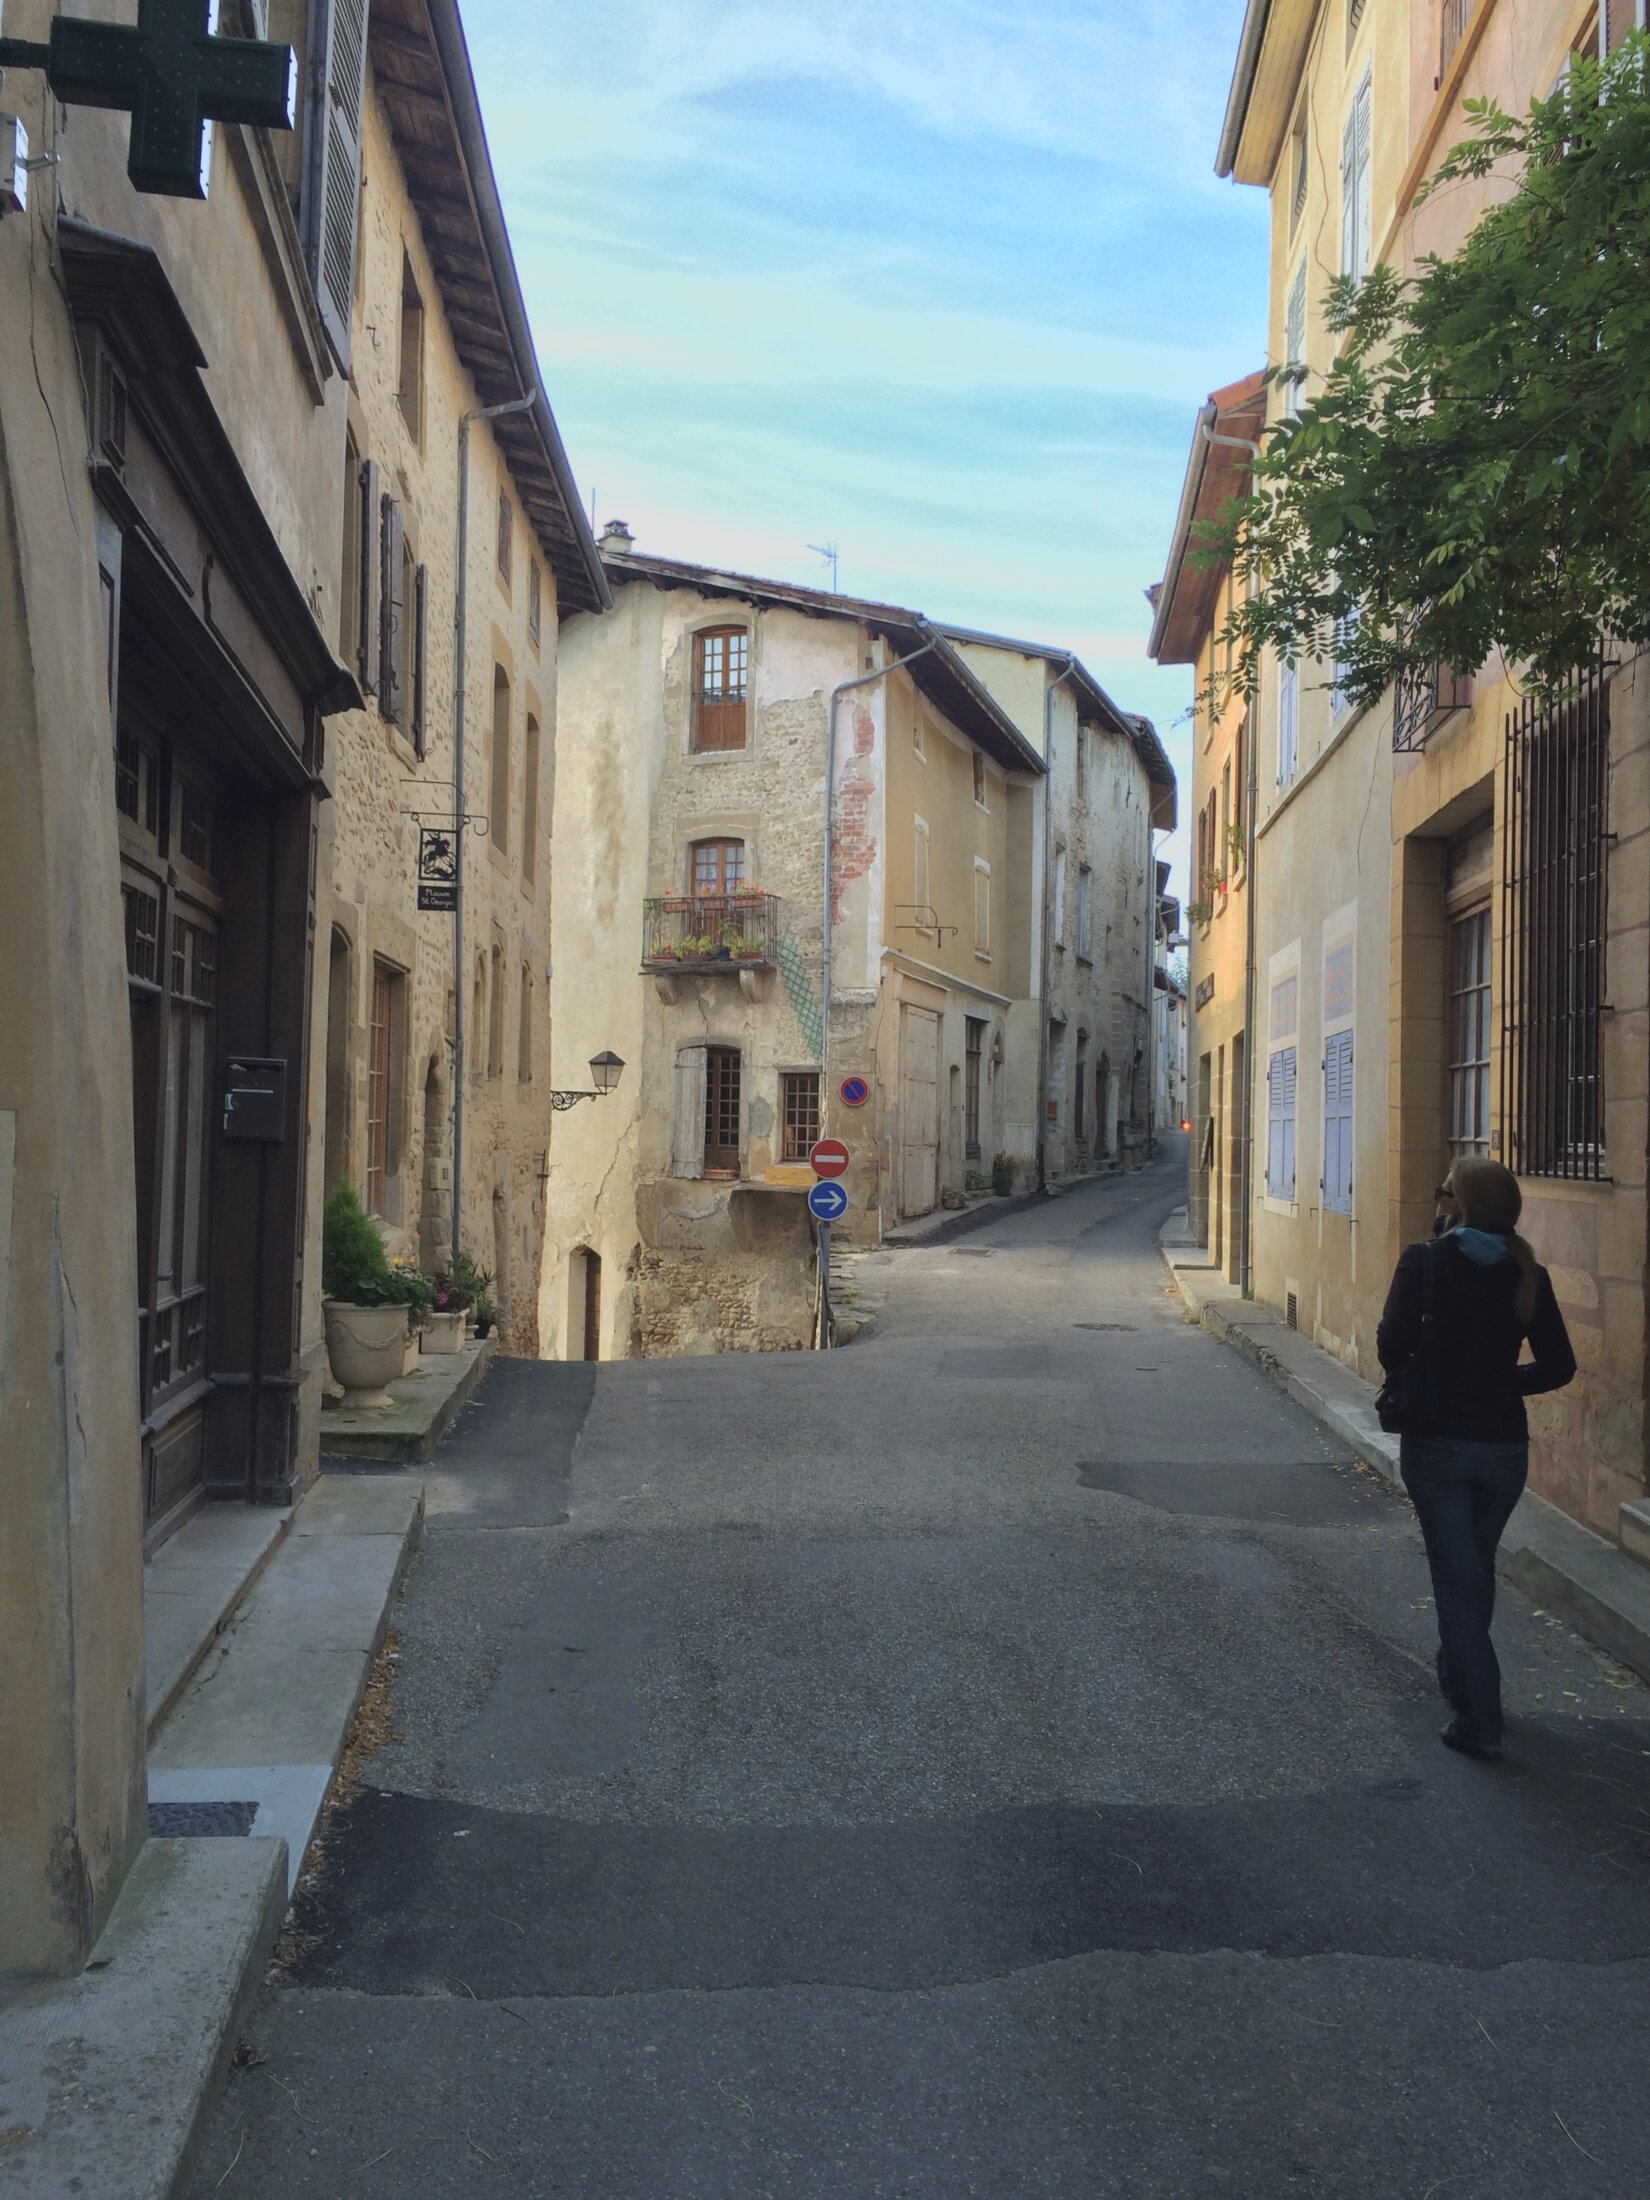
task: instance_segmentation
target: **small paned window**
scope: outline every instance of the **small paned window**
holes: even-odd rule
[[[817,1072],[783,1072],[781,1080],[782,1120],[782,1160],[805,1161],[820,1137],[820,1080]]]
[[[741,1058],[738,1050],[712,1047],[706,1050],[704,1166],[706,1173],[737,1174],[740,1163]]]
[[[982,958],[989,958],[991,951],[991,876],[989,864],[976,858],[974,875],[975,925],[975,953]]]
[[[384,1215],[387,1178],[394,973],[386,964],[374,961],[369,1036],[367,1127],[366,1201],[369,1214]]]
[[[211,802],[200,788],[184,779],[180,792],[180,851],[184,859],[199,869],[209,872],[213,871],[213,814]]]
[[[972,755],[973,787],[974,800],[977,806],[983,810],[988,808],[988,784],[984,757],[977,751]]]
[[[423,347],[424,343],[424,309],[409,257],[404,251],[401,315],[398,401],[406,423],[416,442],[422,440],[424,391]]]
[[[530,562],[528,586],[528,627],[530,640],[535,650],[540,647],[542,630],[542,571],[536,559]]]
[[[986,1023],[983,1018],[966,1018],[965,1061],[965,1152],[967,1159],[981,1158],[981,1077]]]
[[[695,635],[695,659],[692,746],[696,752],[736,750],[747,746],[748,659],[749,635],[743,627],[706,630]]]
[[[745,878],[745,844],[741,839],[709,839],[694,843],[691,848],[692,892],[697,897],[725,897],[743,889]]]

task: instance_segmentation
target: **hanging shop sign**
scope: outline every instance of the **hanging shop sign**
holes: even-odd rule
[[[457,834],[448,828],[421,826],[419,832],[419,859],[417,889],[417,907],[422,912],[451,912],[457,909]]]

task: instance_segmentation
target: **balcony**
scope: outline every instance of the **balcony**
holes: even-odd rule
[[[1406,753],[1421,750],[1433,733],[1457,712],[1471,708],[1472,688],[1471,678],[1436,663],[1420,671],[1402,676],[1396,684],[1393,725],[1393,752]]]
[[[779,897],[757,891],[737,891],[719,895],[674,895],[648,899],[644,904],[643,972],[659,978],[731,972],[746,974],[769,971],[776,965],[779,939]]]

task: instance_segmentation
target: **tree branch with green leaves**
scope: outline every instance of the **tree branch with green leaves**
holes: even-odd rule
[[[1445,157],[1421,195],[1474,179],[1505,177],[1508,189],[1451,257],[1426,256],[1409,279],[1381,266],[1360,283],[1338,278],[1331,288],[1327,325],[1343,342],[1321,390],[1268,430],[1246,492],[1197,530],[1196,564],[1232,564],[1246,588],[1221,637],[1233,645],[1235,685],[1252,697],[1263,650],[1300,665],[1321,664],[1352,705],[1375,702],[1395,680],[1439,666],[1472,673],[1498,652],[1534,692],[1559,695],[1609,635],[1632,647],[1650,644],[1650,37],[1634,32],[1605,63],[1579,55],[1554,93],[1517,118],[1482,99],[1464,102],[1474,132]]]

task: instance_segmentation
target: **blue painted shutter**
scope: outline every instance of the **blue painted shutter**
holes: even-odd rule
[[[1324,1062],[1324,1164],[1322,1186],[1325,1210],[1350,1214],[1352,1205],[1353,1132],[1353,1033],[1347,1030],[1333,1035],[1326,1043]]]
[[[1275,1050],[1270,1057],[1268,1072],[1268,1140],[1266,1182],[1269,1195],[1287,1200],[1295,1194],[1296,1049],[1292,1046]]]

